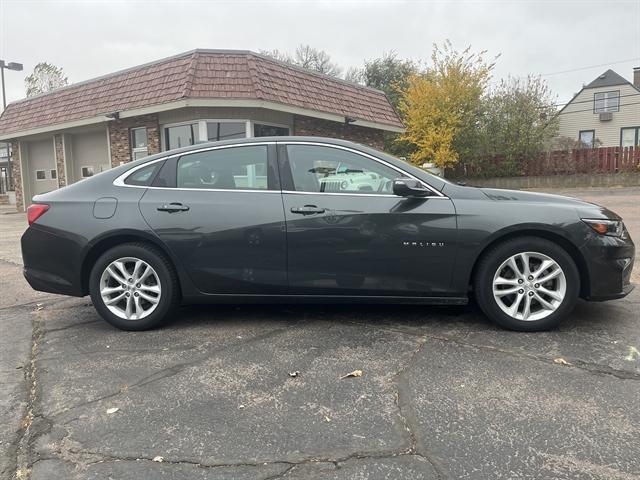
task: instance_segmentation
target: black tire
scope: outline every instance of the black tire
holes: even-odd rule
[[[93,305],[102,318],[112,325],[122,330],[135,331],[149,330],[161,326],[170,316],[179,303],[180,297],[179,282],[173,266],[163,253],[155,247],[144,243],[126,243],[112,248],[101,255],[92,268],[89,279],[89,290]],[[158,277],[161,288],[160,299],[155,309],[147,316],[138,320],[129,320],[119,317],[110,311],[105,304],[100,293],[100,280],[103,272],[113,261],[124,257],[133,257],[144,261],[154,269]]]
[[[548,330],[557,327],[564,318],[573,310],[580,291],[580,275],[573,259],[562,247],[548,240],[537,237],[517,237],[503,242],[493,247],[483,255],[479,261],[473,281],[473,285],[476,299],[483,312],[493,321],[506,329],[531,332]],[[493,280],[497,270],[508,258],[522,252],[536,252],[548,256],[558,264],[564,273],[566,281],[566,290],[564,298],[554,311],[546,317],[536,320],[525,320],[514,318],[500,308],[493,294]]]

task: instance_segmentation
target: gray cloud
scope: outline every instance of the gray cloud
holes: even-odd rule
[[[632,67],[640,64],[640,0],[614,1],[374,1],[179,1],[175,0],[103,1],[58,1],[0,0],[0,58],[25,63],[25,73],[6,72],[7,96],[10,101],[24,97],[23,77],[40,61],[49,61],[63,67],[72,83],[195,48],[266,49],[294,50],[300,42],[324,49],[343,67],[361,65],[364,59],[377,57],[385,51],[395,50],[403,57],[428,59],[432,44],[449,38],[459,49],[471,44],[475,50],[487,50],[489,58],[500,53],[494,77],[548,73],[627,59],[635,60],[610,66],[630,80]],[[608,66],[545,77],[561,101],[565,101]]]

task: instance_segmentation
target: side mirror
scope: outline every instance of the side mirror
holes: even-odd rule
[[[433,193],[424,186],[420,181],[408,178],[398,178],[393,181],[393,194],[404,197],[424,197],[429,196]]]

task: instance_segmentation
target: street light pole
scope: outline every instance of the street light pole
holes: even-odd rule
[[[19,63],[13,62],[7,62],[6,64],[4,60],[0,60],[0,78],[2,90],[3,112],[6,108],[6,96],[4,74],[5,69],[16,71],[23,71],[23,65]],[[7,166],[7,185],[8,189],[11,187],[12,179],[11,162],[8,142],[6,142]]]
[[[4,73],[4,69],[16,71],[23,71],[23,65],[19,63],[13,62],[7,62],[6,64],[4,60],[0,60],[0,74],[2,87],[3,107],[3,111],[6,107],[6,97],[5,88]]]

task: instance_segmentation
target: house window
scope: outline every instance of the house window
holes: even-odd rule
[[[279,136],[289,136],[289,128],[256,123],[254,126],[254,137]]]
[[[50,175],[51,179],[56,179],[57,177],[57,170],[53,169],[50,170]]]
[[[640,127],[628,127],[621,129],[621,147],[627,147],[640,146]]]
[[[165,128],[165,141],[166,149],[168,150],[194,145],[198,138],[198,123],[191,123],[193,124],[180,125],[168,127]]]
[[[92,166],[83,166],[81,169],[81,174],[82,178],[86,178],[90,177],[94,175],[94,167]]]
[[[619,112],[619,105],[620,91],[611,91],[609,92],[599,92],[594,94],[594,113],[613,112]]]
[[[207,122],[207,141],[217,141],[242,138],[246,137],[246,122]]]
[[[595,130],[584,130],[579,132],[579,138],[580,146],[583,148],[587,147],[588,148],[593,148],[595,139]]]
[[[144,126],[139,128],[131,128],[131,142],[132,160],[136,160],[148,156],[148,149],[147,130]]]
[[[36,180],[46,180],[46,171],[44,170],[36,170]]]

